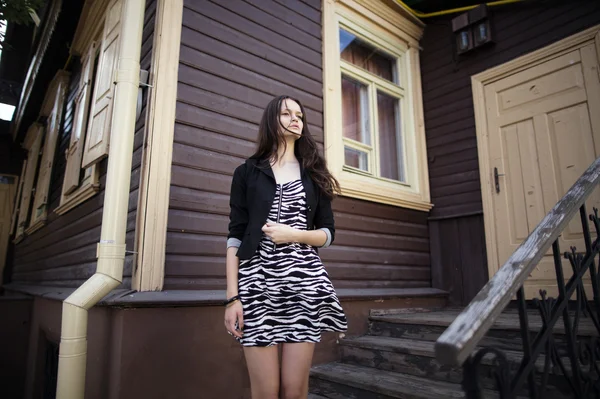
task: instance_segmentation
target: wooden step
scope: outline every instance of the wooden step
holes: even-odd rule
[[[341,363],[330,363],[316,366],[311,369],[311,391],[331,399],[382,399],[392,398],[415,399],[445,399],[464,398],[465,396],[461,389],[460,385],[444,382],[430,380],[406,374],[379,370],[371,368]]]
[[[309,393],[307,397],[307,399],[327,399],[326,397],[311,393]]]
[[[437,326],[448,327],[460,313],[458,310],[443,310],[441,311],[396,314],[379,316],[371,316],[370,320],[390,323],[401,324]],[[512,311],[501,314],[492,326],[493,330],[520,331],[519,313]],[[578,335],[585,336],[598,336],[598,332],[590,318],[581,318],[578,331]],[[537,332],[541,330],[543,324],[541,318],[537,312],[531,311],[528,314],[529,327],[530,331]],[[554,328],[554,334],[565,334],[564,325],[560,319]]]
[[[384,370],[403,373],[431,379],[459,384],[462,382],[462,367],[442,366],[435,359],[434,342],[373,336],[364,336],[356,338],[348,338],[340,341],[342,353],[342,362]],[[491,389],[496,389],[496,382],[491,373],[494,360],[492,356],[486,356],[482,361],[482,386]],[[553,390],[560,389],[564,391],[568,390],[567,382],[560,373],[552,377],[550,384]],[[516,367],[522,361],[522,352],[504,351],[510,364]],[[535,365],[538,372],[543,374],[544,368],[545,356],[540,354]],[[570,360],[564,357],[563,361],[569,374],[570,372]]]
[[[441,311],[379,315],[370,316],[369,335],[429,341],[435,341],[459,314],[459,309]],[[518,314],[515,310],[502,314],[480,343],[481,346],[490,346],[505,350],[522,351],[522,343]],[[597,336],[597,330],[590,319],[580,319],[579,337],[588,337]],[[532,341],[542,325],[541,318],[533,313],[527,315],[530,322],[530,334]],[[564,324],[560,321],[555,328],[555,339],[557,343],[563,343]]]

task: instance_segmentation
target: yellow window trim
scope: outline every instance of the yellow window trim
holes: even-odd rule
[[[63,186],[61,192],[60,205],[53,211],[60,215],[64,214],[92,197],[99,192],[100,188],[99,181],[99,172],[98,165],[95,164],[90,167],[90,176],[80,182],[80,186],[76,189],[68,194],[64,194],[66,181],[63,181]],[[87,122],[90,116],[89,114],[90,108],[84,111],[82,120],[78,121],[75,119],[79,118],[78,111],[78,106],[90,107],[88,98],[83,105],[79,104],[74,108],[73,113],[72,129],[69,147],[66,154],[73,155],[73,145],[84,146]],[[96,40],[88,41],[84,54],[90,54],[90,58],[87,66],[88,70],[82,70],[76,97],[84,96],[85,90],[89,90],[94,82],[83,80],[86,75],[89,79],[93,78],[94,59],[99,47],[93,48],[95,43],[99,43],[99,33],[96,33]],[[78,162],[80,170],[83,156],[83,148],[80,148],[81,153],[79,157],[67,156],[64,179],[66,179],[70,162]],[[101,22],[93,31],[97,32],[105,19],[101,18]],[[75,129],[80,129],[79,138],[75,139],[76,133]],[[86,94],[91,97],[92,93]],[[74,100],[74,104],[78,103]]]
[[[55,163],[55,151],[57,144],[62,123],[63,111],[63,107],[66,97],[70,75],[70,73],[63,70],[59,70],[50,84],[45,96],[39,115],[48,117],[48,122],[43,134],[44,138],[44,142],[41,159],[38,166],[37,181],[35,187],[35,191],[29,224],[29,227],[25,230],[25,234],[29,235],[38,230],[45,225],[47,218],[49,201],[52,170]]]
[[[365,200],[424,211],[431,209],[422,101],[418,41],[422,34],[423,26],[413,22],[382,3],[363,0],[325,0],[324,5],[323,21],[324,25],[323,55],[325,128],[325,153],[330,171],[340,181],[342,195]],[[371,143],[369,153],[370,173],[344,165],[344,143],[351,143],[349,147],[358,149],[363,145],[343,138],[341,128],[342,112],[341,73],[361,82],[368,83],[370,90],[377,90],[400,99],[402,127],[405,182],[379,177],[379,160],[373,156],[374,149],[378,148],[378,138],[373,134],[376,121],[371,120]],[[399,87],[340,59],[338,32],[340,27],[396,57]],[[371,108],[375,117],[377,109],[376,99],[371,91]]]
[[[91,171],[91,175],[87,182],[73,192],[66,196],[63,196],[61,200],[61,205],[54,210],[58,215],[62,215],[89,199],[98,193],[100,189],[98,168],[94,164]]]

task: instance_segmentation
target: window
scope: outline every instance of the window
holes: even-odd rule
[[[97,8],[90,8],[79,22],[72,48],[75,54],[81,54],[81,73],[73,104],[74,111],[70,143],[65,155],[67,160],[59,207],[55,210],[59,214],[64,214],[97,193],[99,189],[97,163],[107,156],[112,116],[112,103],[114,96],[114,81],[120,34],[120,17],[122,12],[123,0],[114,0],[109,3],[98,3]],[[38,121],[30,126],[23,144],[28,153],[23,173],[21,194],[17,202],[19,206],[13,218],[16,225],[15,242],[21,241],[26,234],[30,234],[42,227],[47,218],[50,183],[59,134],[63,122],[64,106],[69,86],[69,72],[59,70],[47,89]],[[98,14],[106,16],[98,19]]]
[[[50,179],[54,162],[54,158],[62,117],[65,96],[69,80],[69,73],[60,69],[50,83],[43,101],[38,120],[31,125],[28,130],[22,146],[27,152],[27,157],[23,169],[20,195],[17,199],[18,209],[13,218],[16,222],[15,242],[19,242],[26,234],[30,234],[39,229],[46,222],[50,183]]]
[[[342,195],[422,210],[431,209],[429,193],[421,98],[418,43],[423,28],[384,3],[361,0],[346,0],[342,2],[324,2],[324,60],[326,157],[330,169],[340,182]]]
[[[107,156],[112,117],[112,109],[114,94],[114,82],[119,45],[120,23],[123,1],[119,0],[111,2],[106,11],[104,19],[100,19],[100,24],[91,22],[86,28],[93,33],[94,40],[84,45],[83,55],[81,59],[81,74],[74,104],[75,109],[70,144],[65,156],[67,161],[60,205],[55,211],[59,214],[63,214],[90,198],[99,191],[97,163]],[[99,21],[93,17],[91,21]]]

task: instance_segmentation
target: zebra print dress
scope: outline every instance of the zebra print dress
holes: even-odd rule
[[[287,243],[277,245],[264,235],[255,254],[251,259],[240,262],[238,276],[239,282],[238,286],[243,308],[244,329],[242,338],[238,340],[245,346],[271,346],[279,343],[320,342],[321,331],[346,331],[347,321],[330,279],[314,247],[300,243]],[[269,221],[285,224],[301,230],[307,230],[306,211],[306,195],[300,179],[286,183],[277,185],[276,195],[269,213]]]

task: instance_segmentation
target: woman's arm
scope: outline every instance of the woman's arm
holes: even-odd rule
[[[233,246],[227,248],[226,263],[227,291],[227,300],[238,295],[238,282],[239,260],[237,256],[237,247]],[[228,305],[225,311],[225,319],[224,321],[226,329],[235,337],[242,338],[243,334],[244,321],[243,320],[243,308],[240,300],[238,300]]]
[[[238,281],[239,259],[237,256],[238,247],[232,246],[227,248],[226,259],[226,266],[227,288],[227,294],[226,292],[227,299],[238,295]]]
[[[321,194],[314,218],[314,226],[317,230],[299,230],[287,225],[269,222],[264,225],[262,230],[271,240],[277,244],[292,242],[297,242],[306,244],[317,247],[328,247],[333,241],[335,232],[333,212],[331,206],[331,200],[325,196]]]
[[[228,300],[238,295],[238,283],[239,261],[237,254],[238,249],[241,244],[242,239],[248,223],[248,212],[246,202],[246,187],[244,177],[245,173],[245,163],[235,170],[233,177],[230,194],[230,214],[229,233],[227,239],[226,266],[226,273],[227,285],[226,296]],[[243,328],[243,309],[240,299],[228,305],[225,314],[225,325],[227,330],[236,337],[242,337],[241,331]],[[235,329],[237,324],[239,329]]]
[[[328,242],[328,235],[323,229],[315,230],[298,230],[288,225],[268,222],[263,226],[262,230],[274,243],[279,244],[293,242],[298,242],[317,247],[322,247]]]

